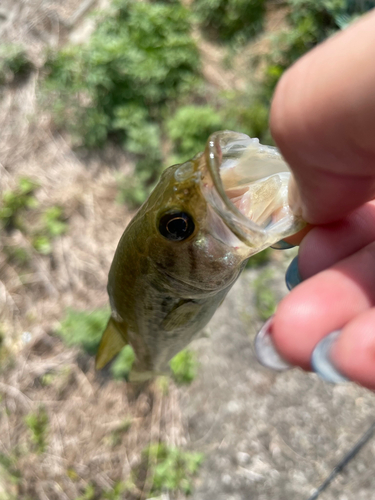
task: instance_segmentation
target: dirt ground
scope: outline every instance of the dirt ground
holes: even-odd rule
[[[259,365],[254,356],[253,337],[260,324],[256,319],[252,286],[257,271],[245,271],[209,325],[210,337],[196,341],[194,347],[199,354],[201,365],[199,376],[182,396],[181,407],[187,424],[190,446],[205,452],[207,456],[193,496],[194,500],[271,500],[308,499],[315,489],[328,475],[336,464],[372,423],[375,415],[375,399],[374,394],[349,383],[333,386],[319,380],[317,376],[296,369],[280,374],[275,374]],[[375,440],[371,440],[321,497],[325,500],[375,499],[374,457],[375,453]],[[271,264],[275,273],[274,289],[284,294],[283,272],[289,257],[282,262]]]
[[[253,338],[262,323],[256,306],[254,282],[265,268],[246,270],[212,320],[204,337],[192,344],[200,363],[197,377],[189,387],[152,385],[138,398],[127,384],[95,372],[92,358],[76,349],[66,348],[54,333],[67,307],[90,310],[107,305],[105,286],[109,267],[119,238],[132,215],[127,208],[115,203],[117,176],[130,173],[134,165],[125,154],[115,147],[108,147],[104,152],[79,155],[70,148],[69,139],[55,132],[48,117],[37,108],[36,70],[26,82],[8,89],[0,103],[0,191],[14,187],[18,178],[23,175],[42,181],[36,194],[41,210],[59,204],[69,222],[69,231],[54,240],[52,255],[42,256],[31,248],[28,240],[19,230],[0,238],[0,325],[7,334],[5,345],[13,362],[0,375],[0,458],[6,457],[14,464],[5,466],[0,459],[0,499],[76,500],[90,483],[95,483],[98,500],[141,464],[141,452],[148,443],[158,441],[204,453],[205,460],[195,481],[193,500],[305,500],[375,419],[375,396],[351,383],[332,386],[321,381],[314,375],[295,370],[276,375],[259,365],[254,357]],[[92,28],[83,16],[73,27],[69,24],[77,13],[77,1],[2,0],[0,4],[0,37],[26,43],[37,68],[42,62],[42,47],[55,46],[68,39],[77,40]],[[371,440],[322,496],[322,500],[375,500],[375,479],[374,470],[375,440]],[[41,455],[30,449],[24,417],[42,407],[47,411],[49,422],[47,450]],[[267,267],[272,274],[270,286],[278,300],[287,292],[284,283],[285,270],[295,251],[273,252]],[[208,62],[206,79],[220,88],[225,88],[215,75],[219,74],[220,51],[202,43],[201,50]],[[22,271],[7,258],[4,247],[22,247],[31,254],[30,267]],[[133,499],[150,498],[151,474],[146,470],[142,482],[136,484],[126,498]],[[234,84],[235,76],[231,73],[224,79]],[[165,492],[159,499],[166,500],[174,497]],[[22,476],[15,482],[16,472]],[[243,81],[236,79],[240,89]]]

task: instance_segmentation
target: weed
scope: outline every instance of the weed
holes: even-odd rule
[[[152,154],[149,157],[138,160],[133,176],[129,176],[118,179],[118,187],[117,202],[121,203],[125,203],[132,209],[138,208],[145,200],[152,190],[158,180],[161,170],[161,166],[160,159],[153,159]]]
[[[142,468],[149,469],[150,477],[154,478],[150,493],[157,494],[165,490],[173,492],[180,491],[186,494],[192,493],[192,481],[194,476],[197,472],[203,460],[203,455],[200,453],[193,453],[177,448],[170,447],[163,443],[156,443],[148,446],[144,451],[142,455],[143,459]]]
[[[17,78],[22,78],[28,75],[31,70],[32,70],[33,66],[26,53],[24,48],[22,46],[15,44],[0,44],[0,85],[10,83]]]
[[[2,453],[0,453],[0,467],[1,467],[6,470],[10,477],[11,482],[14,484],[18,484],[21,478],[21,476],[20,472],[17,467],[17,460],[15,455],[6,455]],[[0,474],[0,478],[1,476],[3,474]]]
[[[176,383],[181,384],[190,384],[195,378],[197,374],[198,363],[196,359],[196,353],[188,349],[184,349],[175,356],[173,358],[170,362],[170,367],[172,372],[172,376]]]
[[[193,6],[198,18],[203,31],[209,35],[213,40],[230,41],[240,43],[246,41],[260,32],[262,28],[265,11],[265,0],[194,0]]]
[[[252,268],[256,268],[261,267],[269,263],[273,250],[270,248],[266,248],[266,249],[250,257],[246,265],[246,269]]]
[[[255,301],[256,308],[258,315],[261,320],[265,320],[269,318],[275,311],[277,303],[274,293],[271,288],[271,280],[273,276],[272,270],[266,268],[257,278],[254,283]]]
[[[273,39],[272,50],[265,58],[269,65],[264,82],[268,95],[272,94],[276,84],[284,70],[309,50],[336,32],[346,27],[352,20],[374,7],[374,1],[368,0],[359,2],[347,0],[287,0],[289,11],[287,18],[289,28],[275,35]]]
[[[134,177],[126,179],[120,187],[119,199],[137,207],[143,202],[160,173],[162,164],[161,139],[161,126],[166,107],[173,105],[181,96],[191,92],[199,82],[199,53],[190,34],[191,24],[189,11],[178,2],[169,3],[161,2],[140,2],[133,0],[113,0],[111,9],[97,14],[97,28],[87,44],[76,46],[68,46],[55,53],[51,53],[46,64],[47,75],[42,88],[42,94],[52,112],[57,126],[68,129],[76,145],[83,145],[90,148],[103,146],[108,138],[122,144],[125,150],[135,156],[136,164]]]
[[[21,473],[18,467],[18,461],[16,453],[12,450],[10,455],[0,453],[0,500],[18,500],[18,496],[19,486],[21,482],[22,478]]]
[[[190,13],[180,4],[152,3],[129,0],[115,0],[110,10],[97,14],[98,27],[87,44],[79,46],[69,46],[50,56],[46,66],[48,73],[43,90],[54,95],[53,109],[56,123],[69,129],[79,142],[91,147],[102,145],[109,135],[122,141],[126,150],[141,155],[160,149],[159,126],[162,109],[166,103],[176,100],[179,96],[191,90],[196,81],[199,64],[199,55],[190,33]]]
[[[22,230],[23,224],[20,216],[23,210],[30,208],[35,208],[37,205],[37,201],[34,196],[34,192],[38,186],[38,184],[29,178],[23,177],[18,180],[18,186],[13,190],[5,191],[2,196],[0,207],[0,222],[4,229],[9,230],[17,228]]]
[[[51,386],[54,382],[56,380],[57,374],[52,372],[48,372],[50,373],[45,373],[45,374],[41,376],[40,381],[41,385],[45,387]]]
[[[128,485],[121,481],[117,481],[112,488],[107,490],[102,490],[99,494],[98,489],[100,488],[96,488],[94,484],[89,483],[79,497],[75,498],[75,500],[100,500],[117,500],[121,500],[124,498],[123,493],[128,489]],[[74,475],[76,474],[74,471]]]
[[[30,262],[30,257],[31,259],[29,252],[24,248],[19,246],[13,245],[4,245],[3,250],[5,254],[8,258],[9,262],[12,262],[17,265],[22,267],[26,265]]]
[[[80,478],[79,474],[76,471],[73,467],[68,467],[66,473],[67,471],[67,475],[70,480],[76,482],[74,481],[78,481]]]
[[[163,396],[167,396],[169,394],[170,382],[170,378],[167,376],[162,375],[157,378],[157,387],[160,392]]]
[[[64,221],[63,210],[58,206],[53,206],[49,208],[42,214],[38,229],[36,231],[32,239],[33,247],[40,253],[46,255],[50,254],[52,250],[52,241],[54,238],[63,234],[67,231],[68,226],[65,220]]]
[[[95,488],[92,484],[88,484],[82,494],[74,500],[95,500],[95,498],[97,498],[95,490]]]
[[[240,130],[251,137],[259,138],[261,143],[272,144],[272,139],[268,128],[270,96],[267,94],[262,86],[239,92],[225,92],[222,99],[224,99],[221,112],[227,129],[236,130]]]
[[[61,323],[57,333],[61,336],[68,346],[81,346],[91,355],[95,354],[99,345],[102,333],[108,320],[109,312],[107,308],[99,309],[90,312],[86,311],[78,311],[71,309],[67,310],[64,318]]]
[[[153,186],[147,182],[147,176],[145,182],[142,175],[135,175],[130,177],[125,177],[118,180],[118,191],[117,195],[116,200],[119,203],[127,204],[128,207],[133,210],[141,206],[151,191]]]
[[[114,378],[119,379],[128,379],[128,377],[132,368],[133,364],[135,360],[135,356],[133,348],[130,345],[126,345],[120,352],[113,363],[110,368],[112,374]]]
[[[218,130],[225,128],[223,119],[214,107],[207,105],[204,106],[190,105],[179,108],[174,116],[167,121],[167,129],[169,136],[174,143],[174,148],[178,156],[178,160],[183,162],[192,157],[197,153],[204,150],[205,143],[210,134]]]
[[[25,422],[30,432],[31,436],[31,440],[35,447],[37,453],[43,453],[45,450],[47,442],[48,422],[48,416],[46,411],[43,407],[39,407],[38,411],[28,414],[25,418]]]
[[[34,248],[41,254],[49,254],[52,250],[52,239],[64,233],[68,226],[64,219],[62,209],[57,206],[53,206],[47,209],[38,219],[35,225],[26,224],[25,219],[26,211],[35,209],[38,204],[33,192],[40,186],[29,178],[20,178],[17,187],[13,190],[5,191],[2,196],[0,204],[0,223],[5,230],[19,229],[25,234],[31,236],[31,241]],[[26,249],[18,247],[6,246],[4,248],[8,258],[21,265],[27,264],[30,259],[29,253]]]
[[[122,500],[123,498],[123,494],[127,488],[126,487],[126,486],[122,481],[117,481],[111,490],[108,490],[103,493],[103,499],[108,500]]]
[[[38,235],[38,234],[34,236],[32,240],[32,244],[36,251],[41,254],[45,255],[49,255],[51,253],[52,249],[52,245],[50,240],[47,236],[43,235]]]
[[[67,224],[64,219],[63,212],[62,208],[58,206],[52,206],[45,211],[42,217],[42,222],[45,230],[49,237],[55,237],[65,233],[67,229]]]
[[[282,31],[275,33],[271,39],[271,50],[259,58],[265,66],[261,83],[254,86],[243,92],[226,92],[223,96],[224,101],[220,112],[222,116],[227,129],[240,130],[252,137],[258,137],[262,143],[273,144],[273,140],[269,130],[268,123],[270,104],[276,85],[283,73],[291,64],[316,45],[337,31],[346,27],[350,21],[374,6],[373,0],[366,0],[362,2],[347,0],[287,0],[286,4],[290,10],[287,16],[288,27]],[[236,2],[219,0],[195,0],[194,5],[201,2],[205,9],[209,10],[222,3],[229,9],[235,8]],[[220,16],[225,20],[227,15],[225,11],[218,9],[213,13],[215,17]],[[254,57],[253,64],[257,63]],[[220,19],[214,22],[220,23]]]

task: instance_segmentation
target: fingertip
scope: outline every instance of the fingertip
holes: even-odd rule
[[[303,283],[296,289],[291,291],[279,304],[274,317],[273,326],[273,338],[277,350],[284,359],[293,365],[299,366],[306,370],[310,370],[310,355],[315,344],[311,330],[311,318],[314,313],[314,301],[303,301]]]
[[[368,294],[368,283],[372,282],[373,274],[369,272],[369,263],[368,252],[364,252],[361,256],[359,263],[357,255],[335,268],[320,273],[301,283],[288,294],[279,304],[274,317],[273,328],[273,337],[276,349],[285,360],[306,370],[310,370],[310,361],[313,350],[320,340],[330,333],[341,328],[359,314],[368,309],[372,299]],[[352,279],[352,272],[362,267],[362,276],[356,271],[355,275],[361,280]]]
[[[331,358],[337,369],[351,380],[361,385],[375,391],[375,309],[370,309],[355,318],[343,328],[341,334],[332,347]]]

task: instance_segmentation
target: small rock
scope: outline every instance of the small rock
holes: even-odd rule
[[[244,465],[248,464],[251,458],[249,454],[244,452],[238,452],[236,456],[237,461],[239,465]]]
[[[230,475],[228,474],[224,474],[221,479],[223,483],[224,484],[228,486],[232,483],[232,479]]]

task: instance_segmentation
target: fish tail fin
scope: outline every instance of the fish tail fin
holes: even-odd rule
[[[96,363],[95,365],[97,370],[101,369],[108,363],[121,351],[124,346],[128,344],[126,330],[121,326],[111,317],[109,320],[102,336],[98,351],[96,357]]]

